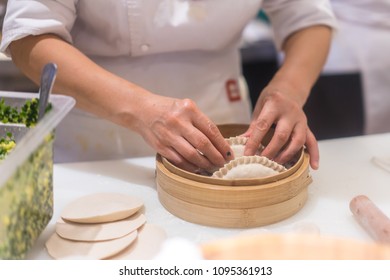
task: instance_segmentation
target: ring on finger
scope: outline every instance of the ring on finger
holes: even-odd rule
[[[203,152],[202,152],[198,149],[195,150],[197,151],[199,155],[204,156],[205,156]]]

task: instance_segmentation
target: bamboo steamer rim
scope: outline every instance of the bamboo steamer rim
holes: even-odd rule
[[[290,176],[275,182],[270,182],[265,184],[257,185],[239,186],[233,187],[229,185],[215,185],[207,183],[194,181],[180,176],[171,172],[162,164],[161,159],[156,162],[156,180],[159,185],[159,189],[163,189],[172,195],[181,200],[196,204],[213,207],[223,207],[219,205],[228,205],[233,208],[254,207],[261,205],[268,205],[287,200],[294,196],[309,185],[312,181],[308,168],[309,160],[309,156],[305,153],[303,163],[298,170]]]
[[[277,175],[258,179],[243,179],[235,180],[215,178],[194,174],[175,167],[174,171],[181,170],[178,172],[174,172],[164,164],[164,159],[161,155],[157,154],[156,161],[156,169],[174,180],[183,180],[183,182],[189,184],[193,183],[196,188],[203,188],[221,190],[228,190],[233,192],[240,191],[252,190],[255,188],[262,189],[269,188],[273,188],[281,182],[284,183],[291,182],[292,178],[294,179],[298,173],[302,173],[309,168],[309,156],[307,152],[304,152],[298,163],[289,169],[283,172],[287,174],[287,176],[277,177]],[[188,177],[182,175],[181,171],[188,173]],[[199,180],[194,180],[193,177],[199,178]],[[168,166],[174,166],[170,162]],[[218,184],[215,184],[216,181],[222,183]],[[242,182],[246,183],[248,184],[238,184]]]
[[[299,157],[296,163],[291,167],[286,170],[275,175],[259,178],[253,178],[231,179],[215,178],[197,174],[187,171],[177,167],[168,160],[160,155],[157,155],[157,161],[161,162],[168,171],[179,176],[185,178],[198,182],[215,185],[230,186],[244,186],[261,185],[281,180],[290,176],[298,170],[301,166],[304,161],[304,148],[298,153]]]
[[[179,176],[185,178],[198,182],[204,183],[212,185],[239,186],[244,186],[261,185],[281,180],[290,176],[298,170],[304,162],[305,150],[303,147],[295,156],[293,160],[294,162],[293,166],[292,166],[285,171],[281,172],[278,174],[265,177],[261,178],[248,178],[236,179],[232,180],[230,179],[214,178],[189,172],[178,167],[177,167],[165,158],[158,154],[156,160],[162,162],[165,168],[169,170],[170,172]],[[248,129],[248,125],[244,124],[224,124],[218,126],[221,133],[225,138],[233,137],[239,135],[243,133]],[[269,142],[275,130],[271,129],[265,136],[262,144],[265,145]]]
[[[177,167],[168,160],[159,154],[156,155],[157,168],[161,162],[165,168],[171,173],[190,180],[193,181],[207,184],[211,186],[254,186],[265,185],[269,183],[276,182],[289,177],[300,169],[303,164],[308,165],[303,167],[308,169],[309,161],[305,160],[309,156],[303,147],[295,156],[293,160],[295,163],[285,171],[281,172],[278,174],[260,178],[252,178],[230,179],[214,178],[207,176],[196,174]],[[233,137],[244,133],[248,129],[248,125],[244,124],[225,124],[217,126],[221,133],[225,138]],[[266,135],[264,136],[262,144],[267,145],[273,136],[274,130],[270,129]]]

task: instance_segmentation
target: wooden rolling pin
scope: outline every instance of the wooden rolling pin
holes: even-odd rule
[[[356,218],[359,224],[372,236],[374,240],[379,242],[390,243],[390,220],[366,195],[360,195],[353,198],[350,202],[350,209],[353,214]]]

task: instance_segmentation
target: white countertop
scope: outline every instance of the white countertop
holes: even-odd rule
[[[385,213],[390,217],[390,172],[378,167],[371,162],[373,156],[390,157],[390,134],[385,134],[320,141],[320,151],[321,159],[319,171],[311,171],[313,181],[309,188],[309,197],[304,207],[295,215],[281,222],[260,228],[250,229],[252,231],[288,232],[310,228],[318,229],[322,235],[327,235],[365,240],[371,240],[370,236],[357,224],[349,209],[349,202],[354,196],[362,194],[366,195]],[[189,223],[173,216],[162,207],[158,200],[155,181],[155,157],[122,160],[82,163],[58,164],[54,165],[54,214],[50,223],[28,255],[27,259],[50,259],[44,247],[44,243],[54,231],[54,223],[58,218],[64,206],[79,197],[96,192],[120,192],[137,196],[143,199],[145,203],[145,212],[148,223],[158,224],[165,229],[169,237],[184,237],[193,242],[204,242],[241,233],[246,229],[227,229],[208,227]]]

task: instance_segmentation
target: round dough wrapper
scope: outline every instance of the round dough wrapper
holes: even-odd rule
[[[106,241],[94,242],[74,241],[61,238],[57,233],[54,233],[47,241],[45,245],[48,251],[49,255],[56,259],[92,259],[90,260],[104,259],[114,255],[122,251],[137,239],[137,231],[130,232],[132,233],[120,238]]]
[[[138,230],[138,236],[136,241],[124,250],[109,259],[122,260],[149,260],[154,258],[158,254],[163,243],[167,237],[165,230],[160,227],[156,225],[150,224],[146,224]]]
[[[78,241],[101,241],[119,238],[132,232],[136,230],[142,226],[146,221],[145,215],[138,213],[122,220],[112,222],[104,223],[88,224],[84,224],[69,222],[65,221],[61,219],[56,223],[56,232],[60,237],[71,240]]]
[[[143,205],[143,201],[136,197],[119,193],[98,193],[79,198],[66,206],[63,210],[61,216],[64,220],[79,223],[100,223],[117,221],[128,217],[137,212]]]

